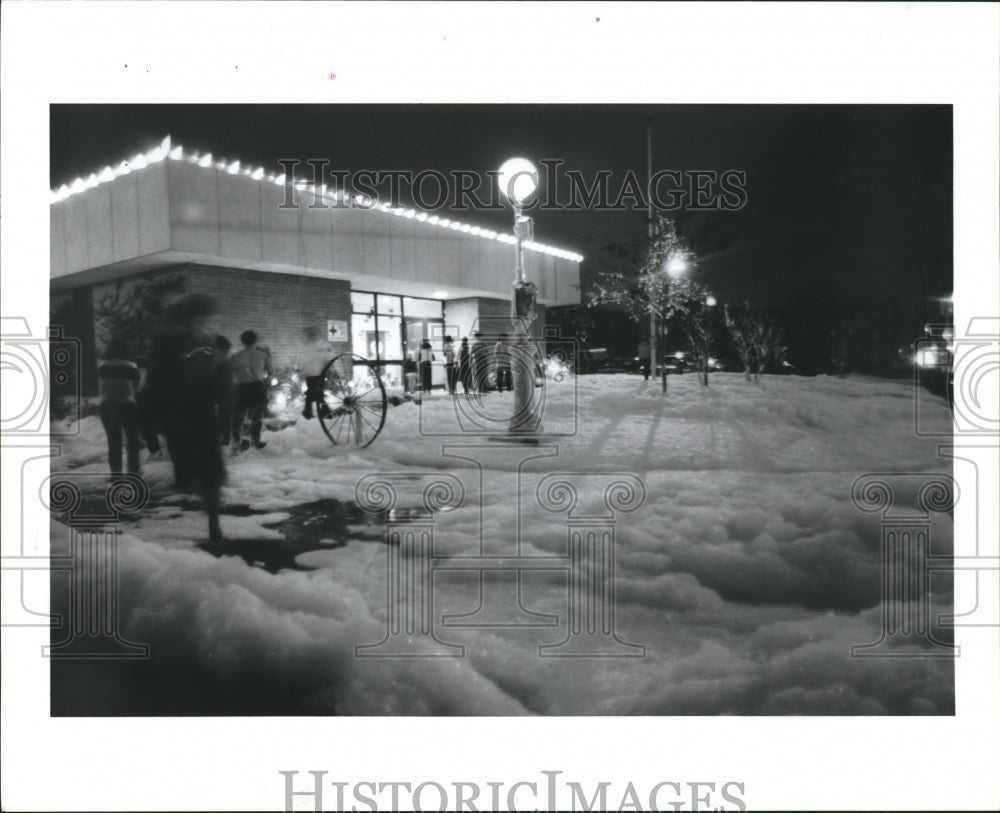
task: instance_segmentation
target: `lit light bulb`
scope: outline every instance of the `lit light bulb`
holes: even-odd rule
[[[538,173],[534,165],[526,159],[521,157],[515,157],[504,162],[499,169],[498,180],[501,192],[513,203],[520,205],[533,193],[538,184]]]

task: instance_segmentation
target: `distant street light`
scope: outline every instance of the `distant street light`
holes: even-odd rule
[[[682,255],[673,255],[667,263],[666,268],[668,274],[675,277],[683,274],[688,270],[689,266],[687,259]]]
[[[651,371],[654,377],[656,373],[657,344],[666,337],[666,326],[658,316],[651,303],[650,316],[650,328],[652,352]],[[685,254],[681,253],[674,253],[668,259],[663,267],[669,277],[679,277],[689,270],[690,264]],[[663,393],[666,393],[666,370],[665,355],[661,355],[665,362],[661,366],[661,385]],[[663,347],[661,351],[665,354],[667,348]]]
[[[509,432],[521,434],[537,432],[540,426],[540,415],[530,408],[534,387],[533,353],[529,343],[530,327],[536,317],[535,305],[538,287],[526,279],[523,261],[523,241],[533,239],[533,220],[522,213],[524,204],[537,188],[538,174],[534,165],[526,158],[516,157],[504,162],[497,173],[500,190],[511,203],[514,211],[514,233],[516,245],[516,257],[511,308],[513,347],[511,352],[514,393],[514,412],[509,425]]]

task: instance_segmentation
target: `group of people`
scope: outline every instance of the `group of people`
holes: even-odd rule
[[[109,464],[113,476],[122,474],[122,437],[124,433],[129,473],[139,474],[140,435],[151,455],[159,454],[161,433],[174,466],[174,489],[201,495],[209,518],[209,538],[212,546],[223,542],[219,520],[219,495],[226,473],[221,450],[228,446],[233,454],[267,445],[261,439],[268,380],[275,374],[269,348],[259,345],[259,336],[250,329],[241,334],[242,349],[230,355],[231,343],[224,337],[207,334],[205,324],[216,308],[212,298],[195,293],[166,308],[162,328],[151,342],[149,357],[140,364],[133,359],[127,342],[119,336],[109,341],[98,374],[101,398],[100,415],[108,440]],[[249,421],[250,438],[243,437],[243,426]]]
[[[492,345],[486,341],[480,332],[475,332],[471,344],[468,337],[463,337],[457,350],[452,336],[446,335],[443,340],[442,351],[444,358],[445,380],[447,392],[452,395],[458,395],[458,384],[462,385],[464,393],[486,393],[494,387],[498,392],[513,391],[511,339],[507,333],[500,334],[497,341]],[[430,340],[424,339],[415,360],[408,357],[404,364],[408,390],[412,391],[418,388],[427,394],[432,389],[432,362],[436,360]],[[492,382],[491,375],[495,370]]]
[[[108,343],[98,371],[101,398],[100,415],[107,437],[109,465],[113,476],[122,475],[123,435],[129,473],[140,474],[139,450],[143,441],[151,456],[161,454],[160,435],[164,437],[174,470],[176,490],[200,494],[208,514],[210,544],[222,543],[219,515],[220,491],[226,475],[222,450],[228,447],[232,455],[267,445],[260,439],[268,395],[268,382],[276,373],[270,352],[252,329],[240,335],[241,349],[232,353],[228,338],[206,332],[207,319],[215,312],[214,299],[202,294],[192,294],[167,307],[161,328],[152,339],[148,358],[136,361],[123,337],[113,337]],[[497,391],[513,391],[512,359],[513,345],[524,340],[502,334],[491,344],[478,331],[471,342],[464,336],[457,350],[452,336],[445,336],[442,346],[448,393],[457,396],[460,383],[466,394],[490,391],[492,371]],[[315,410],[324,418],[323,371],[330,357],[330,347],[314,326],[305,329],[307,343],[296,359],[306,382],[304,418],[311,419]],[[407,359],[408,389],[431,390],[431,366],[435,359],[431,342],[424,340],[417,360]],[[249,424],[249,437],[244,436],[244,425]]]

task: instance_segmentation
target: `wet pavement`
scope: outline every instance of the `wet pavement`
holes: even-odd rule
[[[245,517],[279,513],[288,515],[279,521],[263,523],[263,527],[280,532],[282,539],[270,537],[257,539],[242,537],[225,541],[219,546],[210,546],[206,538],[193,542],[195,546],[217,557],[238,556],[251,565],[273,573],[285,570],[309,571],[315,568],[297,563],[296,558],[311,551],[336,549],[345,546],[348,540],[381,543],[384,539],[384,515],[367,514],[356,503],[327,498],[279,509],[258,510],[244,504],[222,505],[221,516]],[[84,484],[77,475],[66,480],[76,484],[78,498],[62,500],[56,495],[60,487],[56,478],[50,502],[53,516],[64,521],[87,519],[114,522],[116,517],[109,515],[106,495],[110,478],[106,475],[89,477]],[[130,522],[144,519],[152,509],[169,508],[182,513],[204,514],[203,502],[195,495],[153,491],[147,502],[133,514],[123,513],[117,515],[126,533]]]
[[[345,547],[348,538],[368,542],[381,542],[384,537],[382,520],[364,512],[353,502],[346,503],[335,499],[323,499],[282,509],[289,517],[273,523],[265,523],[264,527],[278,531],[284,538],[224,540],[221,545],[211,546],[206,541],[196,546],[217,557],[238,556],[252,566],[260,567],[271,573],[287,570],[309,571],[315,568],[300,564],[295,559],[302,554],[317,550],[328,550]],[[221,515],[242,516],[275,513],[272,511],[258,511],[244,505],[223,506]]]

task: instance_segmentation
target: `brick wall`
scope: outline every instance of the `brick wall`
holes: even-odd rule
[[[244,330],[253,329],[258,335],[260,344],[269,347],[277,370],[293,366],[304,342],[303,329],[310,325],[318,327],[322,335],[326,335],[327,320],[339,320],[351,323],[350,285],[348,281],[278,274],[238,269],[192,266],[187,269],[189,276],[188,291],[208,294],[216,298],[221,310],[209,323],[209,329],[229,338],[236,350],[240,347],[239,336]],[[346,342],[331,344],[333,355],[350,351],[350,343]]]
[[[181,276],[186,280],[185,294],[204,293],[215,298],[219,311],[208,321],[207,330],[227,337],[236,349],[240,348],[239,336],[244,330],[252,329],[259,335],[261,344],[269,347],[277,369],[293,366],[299,349],[304,342],[303,329],[308,325],[316,325],[324,336],[329,318],[351,323],[350,284],[346,281],[197,265],[174,266],[157,271],[152,275]],[[93,287],[94,301],[115,289],[115,281]],[[333,354],[350,351],[349,342],[331,344]],[[122,281],[125,289],[134,284],[138,277]]]
[[[473,327],[478,316],[478,301],[475,297],[466,299],[448,300],[445,304],[444,315],[446,331],[452,335],[457,345],[465,337],[471,337]]]
[[[445,323],[457,342],[464,336],[471,336],[474,329],[493,334],[504,332],[511,332],[510,311],[510,301],[489,298],[475,297],[448,301],[445,307]],[[545,305],[536,305],[537,317],[532,326],[532,334],[537,338],[542,338],[544,334],[545,314]]]
[[[485,334],[495,336],[501,333],[511,333],[511,322],[510,315],[511,305],[509,300],[482,298],[477,298],[478,314],[476,329]]]

